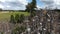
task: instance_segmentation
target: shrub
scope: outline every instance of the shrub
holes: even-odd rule
[[[25,31],[26,27],[24,26],[19,26],[21,27],[18,26],[16,27],[14,27],[16,28],[12,30],[12,34],[20,34]]]
[[[13,15],[11,15],[10,20],[11,23],[15,23],[15,19]]]
[[[16,14],[15,17],[16,24],[17,23],[19,22],[19,14]]]
[[[18,17],[20,17],[19,20],[20,24],[21,23],[23,22],[25,18],[23,17],[25,17],[24,14],[22,14]]]
[[[25,18],[23,17],[25,17],[24,14],[18,15],[20,14],[16,14],[15,17],[12,15],[11,14],[10,21],[12,23],[22,23],[23,22]]]

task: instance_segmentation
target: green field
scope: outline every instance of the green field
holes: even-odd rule
[[[0,21],[5,20],[9,20],[9,19],[11,15],[20,14],[18,15],[24,14],[25,16],[29,16],[31,14],[27,12],[0,12]]]

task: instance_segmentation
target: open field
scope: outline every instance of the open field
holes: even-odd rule
[[[2,11],[4,12],[0,12],[0,21],[4,20],[2,21],[7,20],[9,20],[10,16],[10,15],[21,14],[19,15],[24,14],[25,16],[29,16],[29,13],[27,12],[8,12],[4,11],[6,12]]]

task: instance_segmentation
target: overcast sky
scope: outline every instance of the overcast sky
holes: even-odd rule
[[[26,9],[25,6],[29,3],[27,2],[31,2],[31,0],[0,0],[0,8],[1,8],[5,10],[25,10]],[[37,7],[40,8],[45,8],[46,7],[55,9],[57,7],[59,10],[60,8],[60,0],[37,0]]]

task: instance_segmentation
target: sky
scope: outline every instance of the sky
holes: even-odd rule
[[[32,1],[33,0],[0,0],[0,8],[2,8],[4,10],[25,10],[26,9],[26,5]],[[52,8],[53,9],[57,8],[60,9],[60,0],[36,0],[37,2],[37,8],[42,8],[43,9],[47,7],[48,8]]]

